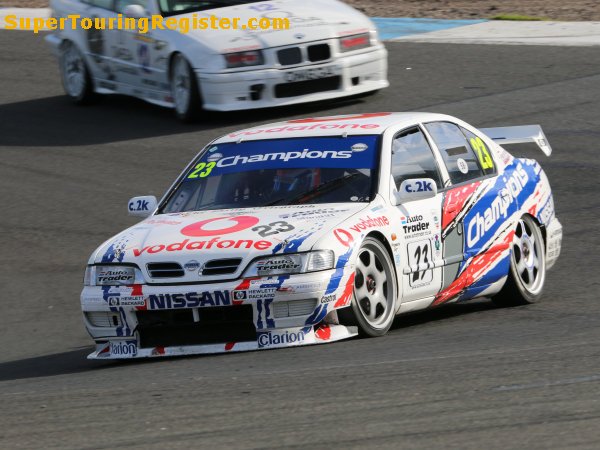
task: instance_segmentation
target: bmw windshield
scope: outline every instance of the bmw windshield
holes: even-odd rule
[[[379,135],[361,136],[302,138],[252,141],[218,144],[204,150],[169,194],[159,213],[174,213],[192,211],[308,204],[355,202],[370,202],[374,193],[377,175]]]

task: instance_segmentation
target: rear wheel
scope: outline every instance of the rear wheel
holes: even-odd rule
[[[394,267],[390,257],[386,249],[380,241],[373,238],[366,238],[359,251],[356,263],[353,300],[349,307],[338,311],[338,316],[342,323],[358,326],[360,335],[374,337],[384,335],[390,328],[394,320],[397,291],[396,277]]]
[[[494,303],[504,306],[512,306],[528,304],[538,301],[542,294],[546,276],[545,247],[544,239],[540,228],[531,216],[525,215],[518,222],[511,247],[511,258],[510,269],[506,283],[502,290],[493,299]]]
[[[60,70],[64,88],[67,95],[75,104],[82,105],[90,103],[93,99],[94,95],[92,80],[83,56],[77,47],[72,42],[66,42],[61,49],[60,64]]]
[[[188,62],[182,54],[176,54],[173,59],[171,71],[171,90],[176,112],[178,118],[184,122],[192,122],[200,118],[202,110],[202,103],[196,76]]]

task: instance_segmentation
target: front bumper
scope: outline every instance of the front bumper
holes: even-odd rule
[[[387,50],[381,45],[370,51],[348,56],[340,56],[326,63],[291,68],[250,70],[239,72],[212,74],[197,72],[205,109],[219,111],[243,110],[296,104],[351,96],[379,90],[390,86],[387,77]],[[326,78],[309,80],[299,84],[289,81],[289,73],[320,69],[335,71],[339,79]]]
[[[337,324],[336,310],[348,306],[352,297],[353,287],[351,274],[353,269],[335,269],[316,273],[288,276],[255,278],[215,284],[157,286],[153,285],[140,285],[116,287],[86,286],[80,296],[85,326],[96,343],[96,350],[89,355],[89,359],[124,359],[244,351],[324,343],[352,337],[357,334],[357,329]]]

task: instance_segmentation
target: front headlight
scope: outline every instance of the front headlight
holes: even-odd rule
[[[144,280],[140,270],[134,267],[128,266],[109,265],[107,266],[87,266],[84,278],[84,286],[127,286],[137,284],[144,284]]]
[[[263,54],[261,50],[251,50],[253,51],[238,52],[234,53],[224,54],[226,62],[227,68],[237,68],[251,66],[260,65],[264,64],[264,58]]]
[[[244,273],[244,277],[268,276],[304,273],[332,269],[334,264],[334,253],[330,250],[322,250],[313,252],[283,255],[276,255],[258,259],[253,262]]]
[[[372,45],[370,33],[362,33],[360,34],[347,36],[339,38],[340,44],[340,51],[341,53],[362,49],[367,48]]]

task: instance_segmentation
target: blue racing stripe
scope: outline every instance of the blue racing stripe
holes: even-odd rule
[[[433,19],[411,18],[389,18],[375,17],[370,19],[377,25],[380,38],[384,40],[388,40],[405,36],[430,32],[487,22],[487,20],[455,20]]]

